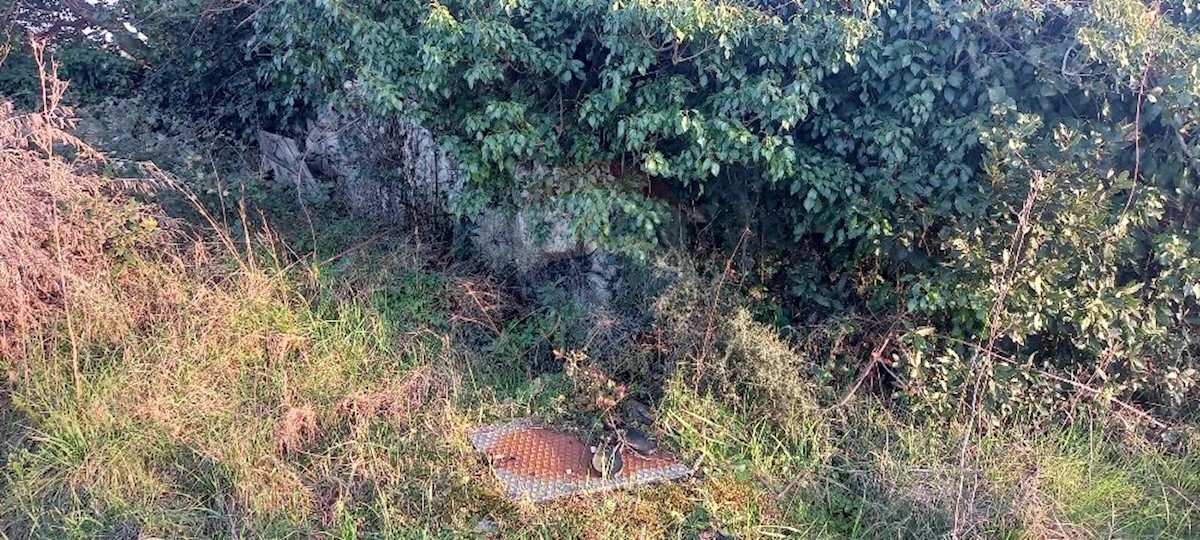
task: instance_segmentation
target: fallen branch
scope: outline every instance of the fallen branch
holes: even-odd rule
[[[1110,404],[1114,404],[1142,418],[1151,424],[1161,429],[1168,429],[1170,426],[1155,418],[1151,414],[1113,396],[1107,396],[1106,399]],[[1050,379],[1067,384],[1079,390],[1098,396],[1104,393],[1102,389],[1098,389],[1076,381],[1062,377],[1041,369],[1033,368],[1037,373]]]
[[[871,360],[856,380],[845,396],[836,405],[829,409],[830,411],[839,409],[843,407],[849,402],[866,379],[874,370],[875,367],[883,363],[882,356],[883,352],[890,343],[892,337],[890,333],[872,352]]]

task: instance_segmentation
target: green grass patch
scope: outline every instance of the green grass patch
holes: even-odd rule
[[[998,431],[969,443],[969,477],[960,466],[962,433],[954,427],[906,420],[865,394],[838,408],[820,404],[804,380],[767,388],[800,362],[778,337],[733,313],[731,351],[741,363],[767,358],[770,364],[731,366],[754,382],[753,389],[699,384],[680,369],[651,393],[661,444],[695,465],[697,474],[683,482],[533,506],[506,501],[466,439],[469,431],[490,422],[529,415],[583,432],[596,417],[578,409],[576,382],[554,366],[551,350],[570,345],[567,314],[535,305],[507,305],[492,322],[464,314],[463,284],[475,278],[432,267],[416,248],[391,246],[326,263],[279,263],[242,269],[223,258],[185,268],[141,258],[107,279],[112,296],[80,295],[71,306],[75,333],[57,325],[29,344],[23,369],[10,371],[0,402],[0,533],[9,538],[169,537],[174,538],[454,538],[482,536],[484,528],[503,538],[695,538],[711,527],[742,538],[927,538],[944,536],[957,526],[969,536],[996,538],[1087,536],[1186,538],[1199,531],[1200,469],[1196,456],[1086,426]],[[961,510],[961,479],[972,487],[970,511]],[[259,255],[258,262],[286,259]]]

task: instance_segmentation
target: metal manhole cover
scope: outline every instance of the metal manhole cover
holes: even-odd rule
[[[672,454],[660,450],[650,456],[642,456],[630,450],[623,450],[621,454],[624,466],[618,473],[605,478],[591,469],[591,452],[587,445],[574,436],[536,425],[528,420],[518,420],[513,422],[484,426],[470,435],[472,445],[486,456],[509,499],[541,502],[573,494],[592,493],[657,482],[679,479],[688,473],[688,468]]]

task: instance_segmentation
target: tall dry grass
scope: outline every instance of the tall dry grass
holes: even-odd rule
[[[62,103],[68,84],[59,78],[56,63],[45,59],[45,44],[34,41],[31,47],[41,74],[42,110],[30,112],[17,111],[11,102],[0,98],[0,357],[17,360],[31,332],[49,314],[62,309],[69,289],[82,283],[106,264],[105,244],[112,236],[112,216],[122,204],[120,195],[105,189],[105,181],[92,171],[102,156],[69,132],[74,126],[72,110]]]

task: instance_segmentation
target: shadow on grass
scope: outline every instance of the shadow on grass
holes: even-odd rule
[[[7,382],[0,383],[0,473],[7,469],[10,455],[18,449],[27,446],[29,419],[23,412],[18,410],[12,402],[11,391]],[[0,474],[0,493],[7,491],[7,475]]]

